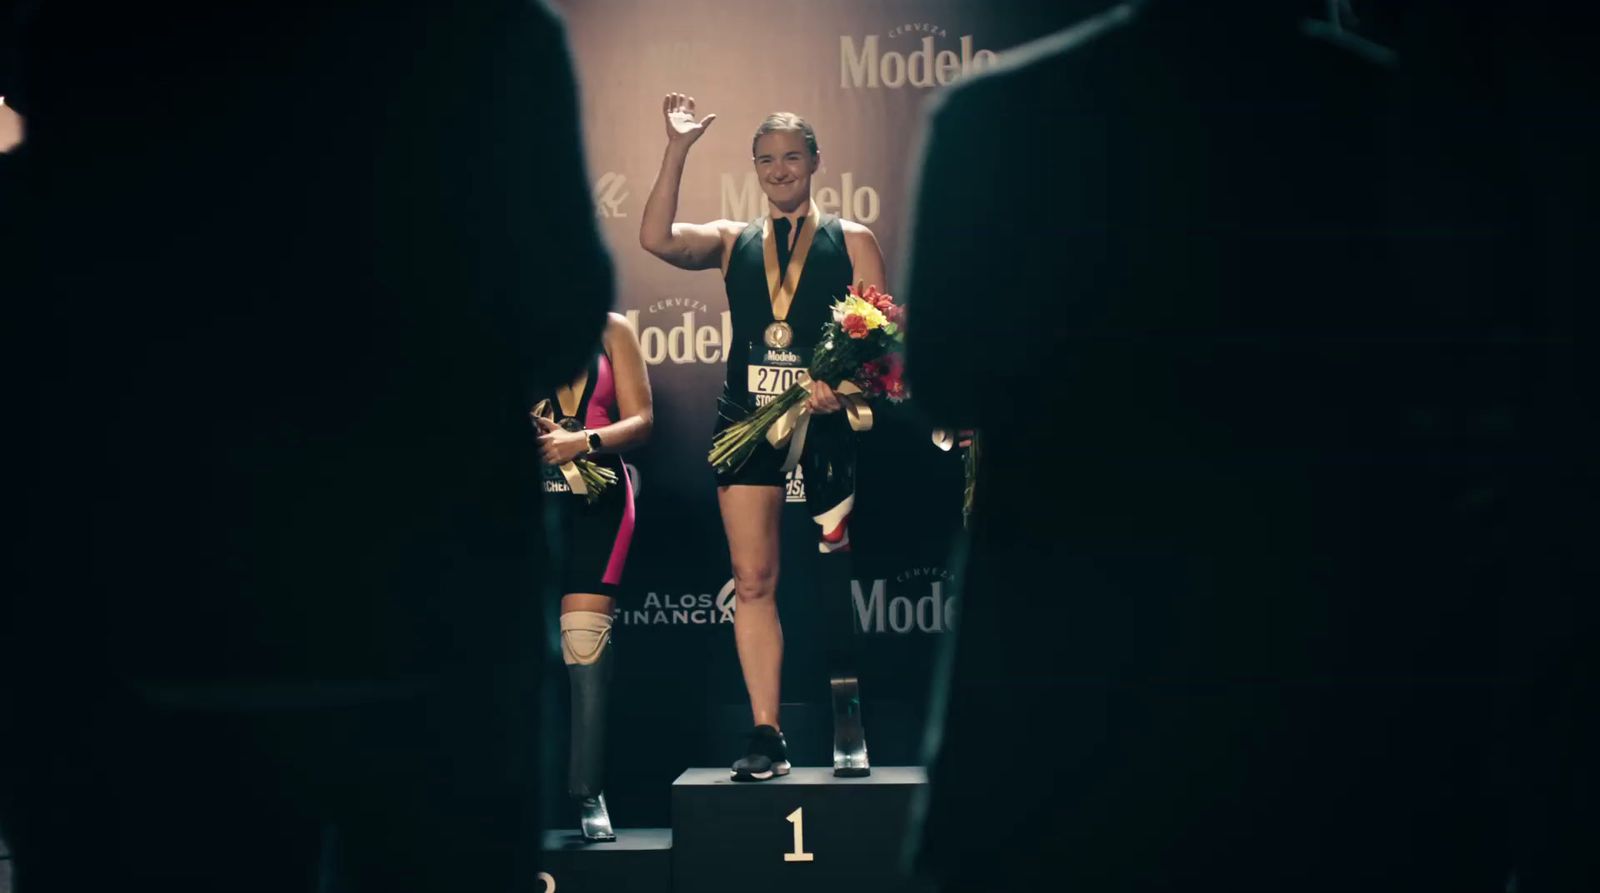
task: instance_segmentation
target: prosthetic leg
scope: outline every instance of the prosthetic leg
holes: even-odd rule
[[[850,552],[822,557],[819,580],[827,589],[827,655],[834,728],[833,753],[834,776],[857,777],[870,775],[870,771],[862,717],[855,630],[849,594],[851,575]]]
[[[834,727],[833,763],[835,777],[859,777],[871,774],[862,722],[855,628],[850,595],[853,576],[848,524],[854,501],[855,459],[853,436],[841,417],[815,418],[804,470],[808,508],[820,531],[817,571],[819,602],[823,610]]]
[[[603,794],[607,697],[612,665],[609,643],[613,618],[603,613],[578,611],[561,615],[560,620],[563,657],[568,669],[571,691],[571,730],[568,793],[578,802],[581,832],[588,842],[602,842],[616,839]]]

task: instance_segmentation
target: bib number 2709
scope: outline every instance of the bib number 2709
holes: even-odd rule
[[[796,385],[804,384],[809,379],[806,368],[800,367],[784,367],[760,365],[748,366],[748,377],[747,388],[750,393],[772,396],[780,395]]]

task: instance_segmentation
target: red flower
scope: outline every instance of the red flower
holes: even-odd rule
[[[889,302],[888,305],[879,308],[885,315],[889,321],[898,325],[903,324],[905,317],[905,309],[901,306]]]
[[[876,368],[871,361],[862,365],[853,379],[862,390],[864,395],[869,398],[875,398],[883,396],[884,392],[881,381],[878,377]]]
[[[891,352],[883,356],[878,362],[880,370],[877,383],[879,390],[893,401],[898,402],[907,398],[908,390],[904,381],[904,361],[901,354]]]
[[[881,311],[885,310],[894,304],[891,296],[885,292],[880,291],[876,285],[867,286],[866,292],[860,296],[865,301]]]
[[[864,291],[858,289],[854,286],[847,286],[848,294],[859,298],[877,309],[886,313],[894,304],[892,296],[882,291],[875,285],[867,285]]]
[[[842,320],[841,327],[852,339],[865,339],[869,332],[868,324],[861,316],[854,314],[849,314]]]

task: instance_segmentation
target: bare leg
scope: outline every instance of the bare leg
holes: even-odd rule
[[[783,639],[775,598],[779,564],[779,524],[784,492],[780,487],[738,485],[718,488],[718,498],[729,546],[737,599],[734,623],[736,645],[750,701],[754,724],[779,728],[779,712]]]

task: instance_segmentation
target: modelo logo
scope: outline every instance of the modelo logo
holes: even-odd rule
[[[842,88],[853,89],[901,88],[907,85],[920,88],[948,85],[964,77],[991,67],[998,58],[998,54],[986,49],[975,49],[972,35],[964,35],[959,38],[960,51],[936,48],[936,38],[947,39],[948,33],[938,26],[924,23],[898,26],[888,33],[889,38],[922,32],[919,48],[909,53],[880,50],[880,35],[867,35],[859,42],[847,35],[840,37],[840,83]]]
[[[821,213],[833,214],[848,220],[868,224],[877,220],[881,210],[880,196],[876,189],[865,185],[857,186],[852,171],[841,174],[839,187],[823,186],[814,190],[814,199]],[[741,177],[727,173],[721,174],[721,217],[731,220],[752,221],[766,213],[766,198],[760,187],[759,179],[754,171],[748,171]]]
[[[615,621],[625,626],[714,625],[732,622],[736,604],[734,582],[731,578],[715,596],[710,593],[674,595],[651,591],[647,593],[640,608],[619,610]]]
[[[948,572],[941,568],[918,568],[903,572],[894,578],[898,590],[911,583],[915,595],[888,595],[888,579],[871,580],[870,589],[864,591],[861,581],[851,580],[852,599],[860,632],[866,633],[941,633],[953,629],[957,618],[959,598],[945,595],[945,585],[949,578]],[[924,591],[917,583],[926,583]]]
[[[636,309],[625,311],[625,318],[639,340],[642,354],[647,364],[656,365],[669,361],[675,364],[717,364],[726,362],[728,344],[732,341],[731,314],[727,311],[720,311],[720,325],[708,324],[713,318],[710,308],[698,300],[686,298],[671,298],[655,302],[646,309],[649,314],[666,313],[667,325],[641,324],[641,311]]]
[[[616,172],[606,172],[595,182],[592,193],[597,215],[601,218],[623,218],[627,216],[621,209],[621,204],[632,194],[626,188],[626,176]]]

